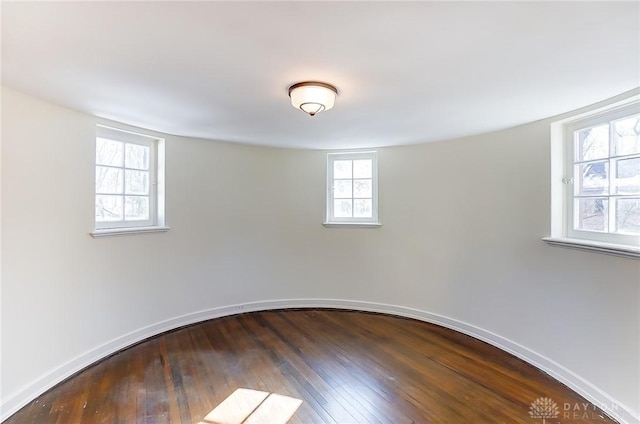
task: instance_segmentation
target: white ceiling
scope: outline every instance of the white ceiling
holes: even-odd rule
[[[602,100],[640,85],[640,2],[629,2],[175,2],[2,2],[2,80],[5,85],[90,114],[166,133],[243,143],[302,148],[356,148],[427,142],[480,133],[534,121]],[[303,80],[319,80],[338,86],[339,94],[335,108],[312,118],[290,107],[287,87]]]

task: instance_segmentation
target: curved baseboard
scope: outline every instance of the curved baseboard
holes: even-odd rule
[[[159,334],[173,329],[207,320],[240,313],[279,309],[302,308],[332,308],[357,310],[382,313],[415,319],[439,325],[465,334],[495,346],[527,362],[548,374],[578,393],[622,424],[640,424],[640,416],[591,383],[554,361],[504,337],[470,324],[440,315],[416,309],[387,304],[338,299],[285,299],[254,302],[210,309],[184,315],[145,327],[124,335],[74,358],[63,365],[27,385],[17,392],[2,399],[0,407],[0,421],[4,421],[14,413],[49,389],[92,364],[132,345]]]

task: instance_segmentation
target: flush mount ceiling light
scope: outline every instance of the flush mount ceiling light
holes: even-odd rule
[[[300,109],[311,116],[314,116],[318,113],[331,109],[334,105],[336,96],[338,93],[336,88],[332,85],[320,82],[300,82],[289,87],[289,94],[293,107]]]

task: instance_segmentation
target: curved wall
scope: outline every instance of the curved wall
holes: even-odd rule
[[[94,239],[88,235],[93,226],[93,165],[95,124],[105,121],[2,88],[2,376],[2,419],[96,355],[111,351],[138,338],[184,322],[239,311],[230,304],[295,305],[308,298],[312,304],[361,305],[387,305],[390,312],[416,311],[414,315],[466,330],[506,348],[522,349],[521,355],[560,377],[623,420],[636,423],[640,414],[640,314],[639,261],[600,254],[549,247],[540,240],[549,230],[549,119],[498,132],[439,143],[379,149],[381,229],[323,228],[326,152],[255,147],[162,135],[166,140],[166,188],[168,233]]]

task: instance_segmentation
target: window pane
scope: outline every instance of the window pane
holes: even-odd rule
[[[608,231],[608,202],[607,198],[579,198],[581,199],[576,199],[575,206],[577,213],[577,219],[575,223],[575,228],[580,230],[593,231]]]
[[[616,220],[617,232],[635,234],[640,234],[640,198],[627,198],[623,199],[618,199],[616,203]]]
[[[125,218],[127,221],[142,220],[149,220],[149,201],[148,197],[136,196],[125,196]]]
[[[620,120],[614,123],[614,135],[615,155],[625,155],[629,154],[640,153],[640,116],[636,116]]]
[[[96,193],[109,194],[121,194],[123,189],[123,170],[118,168],[112,168],[100,166],[96,166]]]
[[[609,182],[609,166],[608,162],[591,162],[583,164],[576,165],[575,175],[577,175],[576,194],[581,195],[587,195],[608,194]]]
[[[334,202],[334,217],[352,217],[352,200],[340,199],[341,200],[336,199]]]
[[[368,159],[363,160],[353,160],[353,178],[372,178],[372,160]]]
[[[630,159],[625,159],[616,161],[616,168],[615,189],[617,194],[635,194],[640,193],[640,158],[632,158]]]
[[[352,198],[352,180],[334,180],[334,198]]]
[[[576,132],[577,150],[577,160],[579,161],[604,158],[609,156],[609,125],[605,124],[597,127],[581,130]]]
[[[353,215],[355,217],[372,218],[372,199],[354,199],[354,205],[353,207],[354,211]]]
[[[97,195],[95,207],[96,209],[96,222],[122,221],[123,217],[123,200],[121,196]]]
[[[135,144],[126,144],[125,149],[125,167],[145,170],[149,170],[149,163],[150,149],[148,146],[144,146]]]
[[[353,180],[353,184],[354,198],[372,198],[372,180],[368,179],[364,180]]]
[[[334,166],[334,171],[333,179],[348,179],[352,178],[352,160],[337,160],[333,162]]]
[[[149,172],[145,171],[140,171],[126,170],[125,187],[125,194],[130,194],[147,195],[149,192]]]
[[[96,164],[114,166],[123,166],[123,155],[124,143],[118,141],[101,138],[96,138]]]

